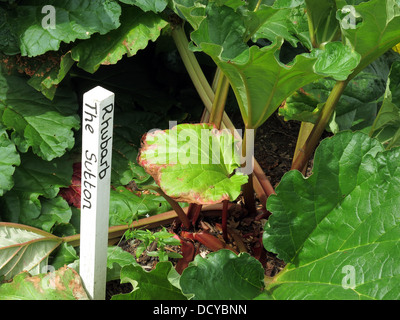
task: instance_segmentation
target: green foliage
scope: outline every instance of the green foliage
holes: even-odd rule
[[[123,9],[121,17],[121,26],[117,29],[110,32],[105,35],[97,34],[92,37],[88,40],[80,43],[72,49],[71,53],[74,60],[78,62],[79,67],[91,73],[95,72],[102,63],[104,65],[117,63],[125,54],[129,57],[135,55],[137,51],[146,47],[149,40],[155,41],[160,34],[161,29],[167,25],[167,22],[157,15],[152,13],[146,13],[135,7]]]
[[[61,239],[47,232],[27,226],[5,223],[0,223],[0,276],[3,276],[6,280],[12,278],[20,272],[25,271],[35,275],[41,273],[42,268],[46,266],[50,253],[62,243]],[[0,288],[4,288],[2,284]]]
[[[149,256],[154,256],[159,258],[159,261],[168,261],[169,258],[182,258],[182,255],[175,252],[168,252],[164,249],[166,245],[177,246],[181,244],[179,239],[174,238],[174,234],[169,232],[163,227],[160,231],[154,232],[147,230],[143,230],[137,229],[125,231],[125,236],[126,240],[135,239],[142,241],[136,249],[136,257],[139,258],[144,251],[149,249],[149,247],[155,244],[155,248],[152,248],[152,250],[145,253]]]
[[[144,137],[138,159],[138,163],[143,166],[148,173],[152,175],[156,182],[167,195],[179,201],[191,203],[206,204],[218,203],[224,200],[234,200],[240,195],[240,187],[247,182],[247,177],[239,172],[234,172],[235,169],[240,167],[240,157],[235,146],[237,140],[229,130],[218,130],[211,124],[181,124],[171,129],[149,133]]]
[[[133,289],[131,293],[114,295],[111,300],[187,300],[186,296],[182,293],[180,289],[173,285],[169,279],[170,275],[176,273],[172,266],[171,262],[159,262],[153,271],[147,272],[140,266],[135,266],[133,265],[124,267],[121,271],[121,283],[132,283]]]
[[[247,42],[268,19],[279,13],[282,7],[276,5],[272,7],[261,4],[257,10],[253,10],[248,4],[244,4],[240,10],[235,10],[228,6],[218,5],[211,1],[204,7],[196,0],[192,7],[179,11],[195,30],[190,34],[197,50],[201,50],[209,55],[228,78],[237,99],[245,125],[249,128],[256,128],[263,124],[279,106],[285,98],[298,89],[307,84],[325,76],[330,76],[338,80],[346,79],[358,64],[360,58],[359,54],[341,42],[327,44],[322,50],[316,49],[309,54],[298,55],[291,64],[285,65],[277,58],[283,41],[278,33],[271,46],[260,48],[256,45],[248,46]],[[199,20],[199,11],[194,9],[199,7],[204,9],[202,14],[207,15],[206,19]],[[176,7],[181,9],[182,5],[175,0]]]
[[[81,280],[77,272],[67,267],[64,267],[50,273],[43,273],[32,277],[28,272],[24,272],[16,276],[11,283],[7,283],[0,286],[0,300],[89,300],[81,281]]]
[[[364,129],[375,140],[360,132],[342,132],[322,142],[315,155],[313,173],[307,180],[297,171],[288,172],[266,204],[272,214],[265,226],[264,246],[287,263],[285,269],[271,279],[265,279],[262,265],[250,255],[221,250],[204,257],[197,256],[179,276],[168,259],[181,257],[166,251],[165,246],[181,244],[166,229],[156,232],[133,230],[129,236],[141,240],[137,256],[153,243],[155,250],[147,253],[160,259],[154,270],[147,272],[135,262],[135,257],[118,247],[108,248],[107,279],[132,283],[133,292],[115,296],[115,300],[170,299],[399,299],[399,181],[400,102],[399,85],[400,64],[382,55],[400,42],[400,5],[398,0],[343,1],[283,0],[270,1],[208,0],[88,0],[72,1],[36,0],[18,1],[8,0],[0,3],[0,221],[0,242],[0,276],[13,282],[0,284],[0,299],[87,299],[78,274],[64,265],[79,270],[79,255],[63,236],[79,233],[79,172],[72,171],[80,156],[79,107],[82,94],[97,83],[116,93],[115,119],[110,207],[110,225],[126,224],[136,219],[168,211],[171,206],[157,194],[137,191],[157,183],[166,194],[178,200],[201,204],[236,200],[248,178],[239,172],[240,163],[232,133],[218,131],[210,125],[183,124],[169,130],[159,130],[145,135],[141,154],[138,150],[141,135],[156,127],[166,128],[168,119],[193,122],[189,115],[201,106],[170,43],[170,8],[184,20],[192,42],[187,49],[198,52],[206,68],[218,66],[229,80],[246,128],[258,128],[286,101],[280,112],[288,119],[320,123],[325,102],[337,99],[339,103],[330,122],[331,131]],[[53,19],[41,11],[46,4],[54,7],[55,28],[42,26],[43,19]],[[331,91],[339,83],[348,85],[341,98],[332,96]],[[349,12],[341,9],[350,4],[355,9],[354,24],[349,28]],[[202,163],[202,152],[219,158],[218,163]],[[177,142],[173,139],[185,128],[193,132]],[[48,274],[41,273],[50,262],[58,270]],[[72,196],[66,197],[59,189],[72,189]],[[156,162],[157,156],[173,160],[167,163]],[[208,133],[205,146],[201,139],[202,129]],[[349,285],[349,267],[354,276]]]
[[[214,253],[210,253],[205,259],[198,255],[196,256],[194,261],[184,271],[180,279],[180,285],[184,294],[195,294],[193,299],[200,300],[247,300],[252,299],[258,295],[264,286],[263,280],[264,278],[264,271],[259,261],[245,253],[237,255],[229,250],[222,249]]]
[[[272,214],[265,227],[263,238],[265,249],[277,253],[287,264],[285,270],[278,274],[267,286],[265,295],[277,299],[400,299],[399,285],[400,273],[397,264],[400,241],[399,211],[400,199],[398,193],[400,172],[398,166],[400,151],[397,147],[386,152],[379,142],[362,133],[344,132],[322,142],[315,155],[313,173],[307,180],[297,170],[287,173],[276,190],[277,194],[268,198],[268,207]],[[345,277],[347,265],[355,270],[355,278],[350,290],[342,281]]]
[[[370,130],[370,135],[376,138],[383,143],[389,148],[400,145],[400,62],[398,61],[392,65],[383,102],[378,114]]]
[[[372,125],[376,114],[379,109],[379,102],[385,91],[386,83],[391,64],[386,60],[390,60],[390,56],[385,56],[374,62],[363,70],[353,79],[349,83],[345,89],[339,100],[335,110],[335,117],[332,118],[329,124],[329,128],[336,133],[336,132],[350,129],[355,130],[360,130]],[[316,123],[323,106],[336,82],[334,79],[325,78],[309,84],[286,99],[285,103],[279,110],[279,114],[283,116],[286,120],[295,120]]]
[[[114,1],[89,0],[79,1],[74,0],[70,1],[51,1],[44,0],[40,1],[25,1],[11,10],[3,11],[3,17],[4,21],[8,21],[7,32],[3,37],[9,36],[13,41],[7,41],[5,47],[2,41],[2,52],[14,54],[19,52],[23,55],[34,56],[40,55],[51,50],[59,50],[61,42],[68,43],[80,39],[88,39],[94,33],[106,34],[120,25],[119,18],[121,11],[120,6]],[[46,18],[42,12],[42,8],[47,5],[54,6],[55,22],[56,28],[42,28],[42,19]],[[20,49],[16,53],[16,48]]]

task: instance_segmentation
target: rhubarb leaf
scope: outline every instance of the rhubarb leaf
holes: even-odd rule
[[[61,269],[48,273],[43,273],[32,277],[28,272],[24,272],[16,276],[11,283],[7,283],[0,285],[0,300],[89,300],[80,277],[76,271],[67,267],[62,267]]]
[[[393,63],[389,77],[383,103],[375,120],[370,131],[370,135],[376,138],[389,148],[400,145],[400,62],[398,61]]]
[[[111,30],[115,29],[120,26],[119,18],[121,14],[121,7],[114,1],[90,0],[67,0],[69,1],[50,0],[40,1],[28,0],[14,7],[14,10],[7,12],[7,16],[3,19],[10,21],[9,29],[15,43],[10,44],[6,47],[7,51],[12,50],[15,46],[19,46],[22,56],[36,56],[52,50],[56,51],[59,49],[61,42],[69,43],[79,39],[88,39],[94,33],[106,34]]]
[[[166,7],[169,1],[165,0],[118,0],[121,2],[127,4],[134,5],[140,8],[145,12],[152,11],[156,13],[163,11]]]
[[[186,296],[182,294],[182,292],[169,281],[169,275],[172,271],[173,267],[171,262],[160,262],[156,264],[155,269],[149,272],[145,271],[140,265],[129,265],[122,268],[121,273],[121,283],[131,283],[133,287],[132,293],[124,294],[120,294],[112,296],[112,300],[187,300]]]
[[[14,181],[14,187],[3,196],[0,201],[1,215],[1,219],[12,222],[22,223],[40,228],[44,230],[50,231],[56,223],[67,223],[71,217],[72,213],[67,203],[62,199],[56,197],[61,187],[65,187],[69,185],[72,174],[72,163],[66,156],[61,158],[55,159],[51,162],[45,161],[29,152],[21,155],[21,165],[17,167],[13,175]]]
[[[400,244],[400,199],[398,191],[400,187],[400,149],[396,148],[386,151],[379,142],[360,132],[351,133],[346,131],[324,140],[315,153],[313,174],[306,180],[299,171],[291,171],[285,174],[274,195],[268,199],[267,206],[272,213],[265,227],[263,238],[264,245],[267,250],[275,253],[288,264],[286,268],[272,279],[267,286],[263,298],[286,299],[395,299],[400,299],[400,269],[398,264]]]
[[[184,9],[179,11],[192,25],[195,30],[191,34],[192,43],[191,48],[197,51],[201,50],[210,56],[227,77],[235,94],[244,121],[247,128],[257,128],[267,120],[287,97],[295,91],[305,85],[323,77],[332,77],[336,80],[345,80],[358,64],[360,60],[359,54],[341,42],[330,42],[322,49],[315,49],[309,53],[297,55],[293,61],[287,65],[283,64],[278,57],[283,40],[280,36],[269,46],[260,48],[256,45],[248,47],[248,41],[253,34],[257,39],[257,32],[269,18],[290,7],[299,5],[299,2],[280,2],[272,7],[262,4],[254,14],[250,5],[243,5],[242,10],[236,9],[210,1],[205,4],[196,1]],[[202,8],[198,12],[194,7]],[[176,8],[182,8],[181,4]]]
[[[247,300],[252,299],[259,295],[263,287],[264,271],[260,262],[246,253],[242,253],[238,255],[229,250],[222,249],[216,252],[208,254],[205,259],[198,255],[195,258],[183,272],[180,279],[180,283],[183,293],[188,294],[194,294],[194,300]]]
[[[248,177],[239,172],[233,173],[235,169],[240,167],[240,158],[235,145],[238,141],[229,130],[217,130],[212,124],[180,124],[169,130],[159,130],[146,134],[143,139],[138,159],[138,163],[145,168],[146,172],[152,175],[156,182],[166,194],[178,201],[201,204],[207,204],[218,203],[224,200],[234,200],[240,195],[241,185],[246,184]]]
[[[78,130],[80,123],[79,118],[76,114],[78,107],[78,102],[75,93],[69,88],[64,86],[58,88],[56,95],[53,101],[49,100],[29,85],[24,76],[16,73],[8,74],[3,65],[0,69],[0,118],[7,130],[12,130],[11,138],[21,152],[27,152],[30,147],[32,147],[33,152],[42,158],[48,161],[61,156],[74,145],[74,134],[73,129]]]
[[[41,268],[47,264],[47,259],[51,252],[61,244],[62,240],[59,238],[51,234],[35,228],[24,225],[0,222],[0,276],[4,276],[5,279],[10,279],[22,271],[26,271],[34,275],[41,273]]]
[[[11,142],[7,133],[4,129],[0,123],[0,195],[1,197],[4,193],[12,188],[14,184],[12,176],[15,170],[15,166],[20,165],[20,157],[16,149],[16,146]]]
[[[336,123],[340,131],[350,129],[359,130],[372,125],[378,109],[378,102],[385,91],[387,77],[389,69],[385,59],[378,59],[368,66],[353,79],[349,82],[339,100],[335,112],[335,118],[331,120],[331,124]],[[334,79],[324,78],[307,85],[302,88],[286,99],[283,105],[279,110],[279,114],[287,120],[295,120],[316,123],[323,106],[336,82]]]
[[[135,7],[128,7],[123,10],[121,17],[121,26],[117,29],[110,32],[105,35],[98,34],[94,35],[88,40],[82,42],[72,49],[72,58],[78,62],[78,66],[88,72],[94,73],[98,69],[101,64],[108,65],[117,63],[125,54],[130,57],[136,54],[138,50],[145,48],[150,40],[155,41],[159,36],[161,31],[168,23],[159,16],[151,12],[146,13]]]
[[[337,19],[340,21],[343,40],[354,48],[361,56],[361,62],[355,70],[351,77],[353,77],[366,67],[370,63],[400,42],[400,3],[396,0],[370,0],[353,6],[355,12],[342,11],[343,8],[338,5]]]
[[[167,201],[162,196],[151,194],[140,194],[138,195],[129,190],[124,187],[119,187],[114,190],[111,188],[110,199],[110,225],[118,225],[125,224],[146,216],[147,215],[153,215],[171,210],[171,208]]]

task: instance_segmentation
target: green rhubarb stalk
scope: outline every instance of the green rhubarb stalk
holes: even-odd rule
[[[211,113],[209,121],[214,124],[219,130],[221,127],[222,121],[224,113],[225,106],[230,85],[229,81],[225,75],[221,71],[216,74],[218,79],[217,82],[217,86],[214,99],[213,101]]]
[[[301,124],[297,139],[297,141],[295,149],[293,158],[293,162],[297,157],[300,151],[306,142],[311,133],[314,126],[314,124],[309,122],[301,122]],[[303,174],[304,175],[306,170],[306,166],[302,167],[304,168],[299,169]]]
[[[184,30],[181,26],[174,26],[171,33],[180,55],[187,71],[202,101],[205,106],[210,110],[213,103],[214,94],[195,57],[193,52],[191,52],[188,48],[189,43],[186,37]]]
[[[297,170],[301,171],[305,166],[318,144],[321,136],[330,120],[333,113],[341,96],[347,85],[349,80],[344,81],[338,81],[333,88],[322,110],[320,115],[309,136],[303,146],[299,150],[298,154],[294,160],[292,166],[291,170]]]

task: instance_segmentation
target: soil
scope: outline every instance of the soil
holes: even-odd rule
[[[296,144],[300,123],[291,121],[287,122],[274,113],[257,131],[255,142],[255,157],[275,188],[284,174],[290,170],[292,159]],[[262,248],[261,236],[265,219],[261,214],[262,213],[260,203],[257,207],[262,219],[246,216],[245,209],[242,209],[240,197],[234,210],[230,212],[228,223],[229,228],[239,234],[248,253],[258,258],[264,267],[266,276],[273,276],[283,269],[284,263],[273,254],[259,249]],[[202,218],[201,226],[208,229],[209,232],[222,239],[221,221],[220,217]],[[131,284],[120,284],[119,281],[111,281],[107,283],[107,299],[110,299],[112,295],[131,292],[132,288]],[[150,271],[158,261],[158,257],[151,257],[147,256],[145,251],[137,260],[146,270]],[[134,240],[127,241],[123,240],[119,245],[125,250],[135,255],[135,249],[138,245],[140,241]],[[228,243],[233,249],[239,252],[239,247],[235,240],[231,236]],[[200,255],[205,256],[211,251],[200,244],[199,251]],[[179,253],[180,247],[168,248]],[[168,229],[172,230],[173,226],[164,226]],[[176,263],[177,259],[171,259],[172,263]],[[310,162],[309,170],[312,164],[311,160]]]

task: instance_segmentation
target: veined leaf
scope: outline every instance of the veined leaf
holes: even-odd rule
[[[4,276],[6,279],[10,279],[22,271],[27,271],[34,275],[42,272],[40,267],[47,264],[47,259],[51,252],[61,244],[62,240],[54,235],[38,229],[24,225],[10,223],[0,222],[0,276]]]
[[[339,43],[329,43],[324,50],[316,51],[312,54],[299,54],[290,65],[286,66],[277,60],[276,56],[282,42],[260,49],[255,45],[234,60],[226,61],[219,59],[214,60],[229,79],[238,101],[244,121],[249,128],[256,128],[265,122],[268,118],[290,94],[307,84],[327,76],[335,76],[338,80],[346,78],[357,65],[359,60],[358,55]],[[203,44],[204,51],[215,57],[219,56],[217,46]],[[336,58],[332,59],[333,51]],[[338,60],[339,56],[346,57]]]
[[[400,62],[398,61],[393,63],[389,77],[383,103],[375,120],[370,131],[370,135],[376,138],[383,143],[389,148],[400,145]]]
[[[5,192],[11,189],[14,184],[13,181],[12,176],[15,170],[15,166],[18,166],[20,163],[20,158],[15,146],[10,140],[7,133],[4,129],[0,123],[0,197]]]
[[[161,31],[168,23],[159,16],[151,12],[146,13],[139,9],[134,7],[124,8],[121,18],[121,25],[117,30],[113,30],[105,35],[95,34],[90,39],[80,43],[71,50],[73,60],[78,61],[78,66],[87,71],[92,73],[96,71],[101,64],[106,65],[117,63],[125,54],[130,57],[136,54],[138,50],[145,48],[150,40],[155,41],[159,36]]]
[[[260,262],[246,253],[242,253],[238,255],[229,250],[222,249],[216,252],[208,254],[205,259],[198,255],[195,258],[183,272],[179,282],[183,292],[186,294],[194,294],[194,299],[199,300],[235,300],[252,299],[259,295],[263,287],[264,271]]]
[[[341,23],[342,35],[347,43],[349,43],[361,56],[361,62],[355,70],[351,77],[353,77],[357,74],[373,61],[398,43],[400,42],[400,3],[396,0],[371,0],[354,6],[355,10],[355,17],[353,12],[341,13],[339,9],[337,17]],[[361,22],[357,23],[358,15]],[[357,24],[351,25],[352,22]]]
[[[315,0],[306,0],[305,2],[307,6],[307,13],[309,21],[310,31],[314,48],[315,47],[319,47],[323,44],[333,40],[338,37],[340,33],[340,29],[338,20],[336,18],[336,2],[333,0],[327,0],[323,1]]]
[[[140,8],[145,12],[152,11],[155,13],[162,12],[166,7],[168,3],[168,0],[119,0],[120,2],[132,5],[134,5]]]
[[[68,52],[55,61],[52,59],[45,61],[35,73],[28,81],[28,84],[37,90],[41,92],[46,97],[51,100],[54,98],[57,87],[65,77],[75,61],[71,58],[71,54],[72,53]]]
[[[147,272],[139,265],[131,265],[123,267],[121,271],[121,283],[132,283],[133,289],[131,293],[125,294],[114,295],[111,300],[187,300],[186,296],[176,287],[169,281],[168,277],[173,269],[171,262],[158,262],[154,270]]]
[[[69,186],[72,173],[72,165],[68,159],[64,157],[49,162],[41,159],[29,153],[21,156],[21,165],[14,171],[15,186],[1,198],[1,217],[6,221],[22,223],[41,228],[48,231],[57,223],[64,223],[68,222],[72,214],[68,204],[62,199],[56,197],[61,187]]]
[[[235,169],[240,167],[240,160],[235,145],[237,141],[229,130],[217,130],[215,126],[210,124],[180,124],[169,130],[151,132],[144,135],[138,159],[138,163],[145,168],[146,172],[152,175],[156,182],[167,195],[179,201],[192,203],[205,204],[219,203],[224,200],[234,200],[239,196],[242,184],[247,183],[247,177],[238,172],[234,173]]]
[[[121,7],[115,1],[89,0],[27,0],[15,7],[14,11],[9,13],[7,19],[11,22],[9,28],[15,42],[11,47],[19,46],[22,55],[33,56],[39,55],[51,50],[58,51],[61,42],[69,43],[78,39],[88,39],[94,33],[104,34],[120,26],[119,17],[121,13]],[[7,51],[11,50],[8,45]]]
[[[335,117],[331,120],[331,124],[336,123],[339,131],[351,129],[359,130],[372,125],[377,112],[379,100],[385,92],[386,81],[389,70],[386,60],[383,58],[375,61],[361,72],[353,79],[349,82],[340,98],[335,111]],[[316,123],[323,106],[336,82],[334,79],[325,78],[316,81],[305,86],[286,99],[283,105],[279,110],[279,114],[284,116],[285,120],[295,120]]]
[[[16,276],[11,283],[0,285],[0,300],[89,300],[84,288],[81,280],[77,272],[67,267],[62,267],[61,269],[48,273],[43,273],[32,277],[28,272],[24,272]]]
[[[279,38],[270,46],[261,48],[254,45],[248,48],[247,41],[263,24],[270,17],[289,6],[299,4],[285,1],[271,7],[263,5],[252,15],[245,4],[241,10],[236,10],[228,6],[220,6],[210,1],[203,5],[202,14],[208,17],[195,21],[199,25],[191,24],[196,29],[191,33],[191,38],[196,46],[190,47],[195,50],[201,50],[209,55],[223,72],[229,80],[239,105],[243,119],[247,128],[256,128],[263,124],[266,120],[290,94],[306,84],[321,78],[330,76],[338,80],[345,80],[359,63],[360,55],[349,47],[340,42],[330,42],[322,50],[316,49],[309,54],[298,55],[289,65],[284,65],[278,58],[283,39]],[[193,19],[193,10],[180,11],[190,23]],[[258,18],[259,23],[253,22],[251,18]]]
[[[110,200],[110,225],[119,225],[129,223],[147,215],[153,215],[171,210],[171,208],[167,201],[161,196],[150,194],[142,194],[139,196],[130,191],[124,187],[119,187],[115,189],[111,189]]]
[[[61,156],[74,145],[74,138],[73,129],[78,129],[80,124],[79,119],[76,113],[78,106],[77,98],[72,91],[65,87],[59,87],[56,96],[53,101],[50,101],[30,86],[28,85],[24,76],[13,73],[9,75],[2,65],[0,69],[0,118],[6,128],[14,131],[11,136],[13,141],[21,152],[26,152],[31,146],[34,153],[48,161]]]
[[[277,194],[268,198],[267,207],[272,213],[265,226],[264,237],[264,247],[269,251],[277,253],[279,257],[288,263],[285,269],[268,283],[264,297],[278,299],[400,299],[400,269],[398,264],[400,244],[400,199],[398,191],[400,187],[400,172],[398,164],[400,159],[400,149],[396,147],[386,152],[379,142],[360,132],[342,132],[322,142],[316,152],[312,176],[306,179],[297,171],[292,171],[286,174],[276,189]]]

